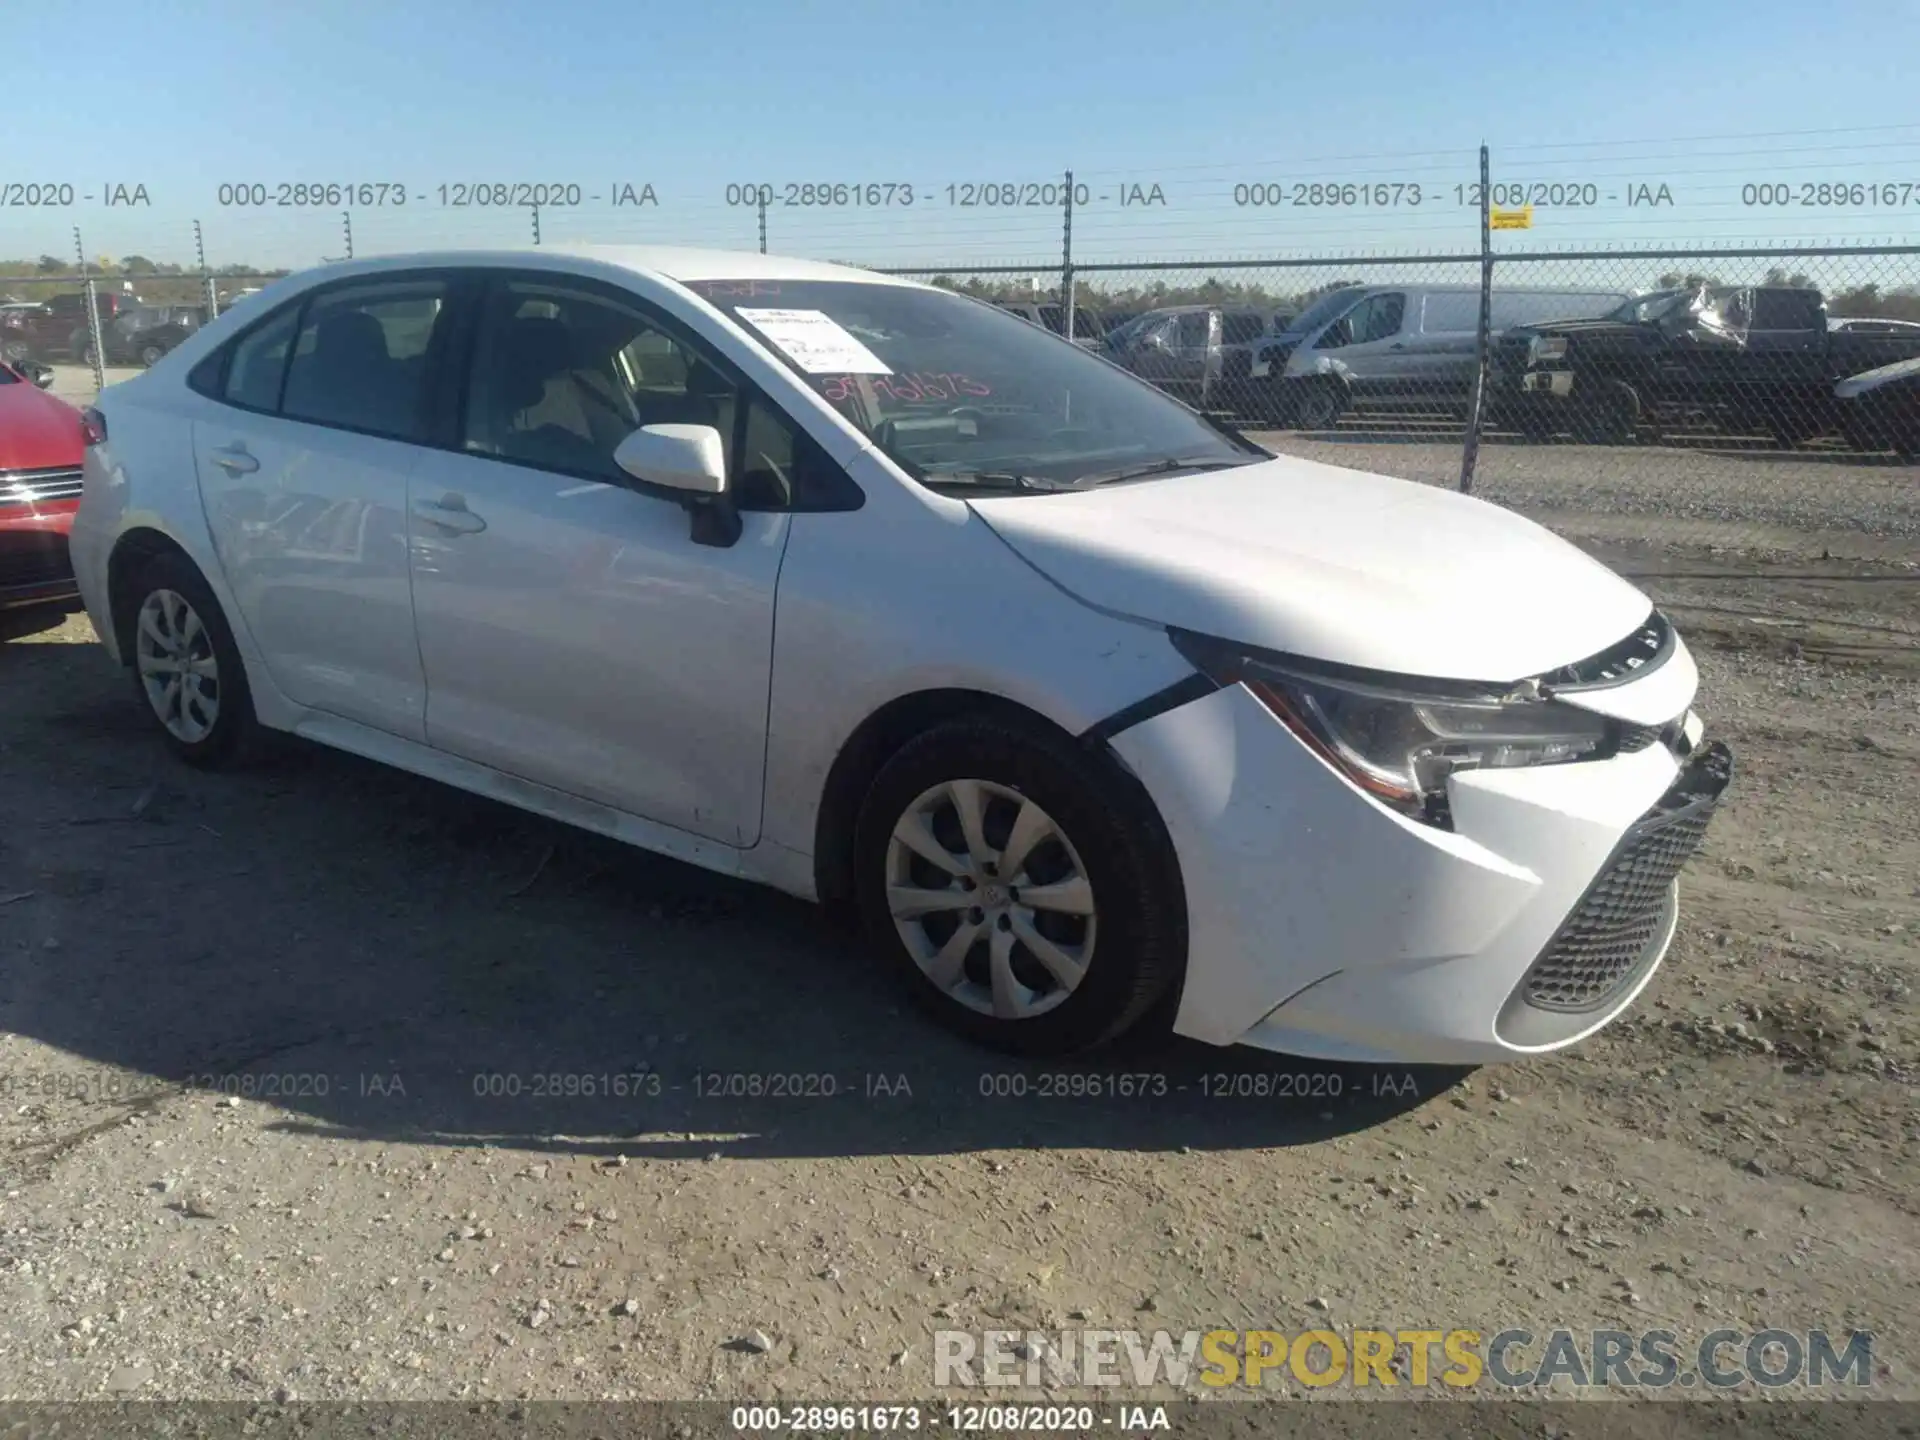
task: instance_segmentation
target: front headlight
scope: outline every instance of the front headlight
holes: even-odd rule
[[[1210,677],[1223,684],[1241,683],[1305,744],[1366,793],[1413,818],[1444,824],[1447,813],[1446,778],[1461,770],[1565,763],[1595,756],[1611,745],[1610,727],[1603,717],[1543,697],[1531,686],[1505,696],[1477,693],[1478,687],[1442,682],[1423,682],[1236,654],[1207,642],[1188,642],[1181,647]]]
[[[1536,336],[1531,339],[1529,346],[1529,357],[1531,361],[1555,361],[1563,359],[1567,353],[1568,343],[1566,337]]]

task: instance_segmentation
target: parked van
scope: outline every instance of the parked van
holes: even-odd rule
[[[1267,387],[1259,393],[1261,417],[1312,429],[1329,427],[1352,406],[1379,403],[1425,408],[1457,409],[1469,401],[1475,372],[1480,293],[1477,285],[1354,286],[1328,293],[1306,309],[1287,331],[1258,348],[1252,368],[1252,380]],[[1490,329],[1495,334],[1515,326],[1598,317],[1627,301],[1626,291],[1503,287],[1491,293]]]

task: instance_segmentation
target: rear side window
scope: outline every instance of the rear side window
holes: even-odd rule
[[[1235,345],[1250,343],[1265,331],[1265,323],[1263,317],[1257,315],[1229,314],[1223,317],[1222,340],[1224,344]]]
[[[1752,325],[1754,330],[1812,330],[1820,328],[1820,299],[1816,292],[1806,291],[1762,290],[1755,292]]]
[[[347,287],[322,293],[307,306],[287,371],[281,410],[285,418],[341,427],[398,439],[418,440],[424,437],[423,405],[426,357],[431,337],[443,309],[445,285],[438,281],[407,280]]]
[[[278,408],[281,385],[298,318],[298,307],[293,305],[243,337],[234,345],[220,397],[235,405],[254,410],[271,412]]]
[[[1429,293],[1423,300],[1422,329],[1425,334],[1455,334],[1477,332],[1480,301],[1478,293]],[[1512,297],[1505,297],[1496,293],[1493,298],[1493,324],[1497,328],[1504,324],[1521,323],[1515,320],[1503,320],[1503,308],[1512,311]]]

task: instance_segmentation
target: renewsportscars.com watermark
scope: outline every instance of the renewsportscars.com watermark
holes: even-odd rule
[[[1428,1388],[1530,1390],[1565,1385],[1580,1389],[1728,1389],[1749,1383],[1768,1388],[1869,1388],[1875,1380],[1872,1332],[1718,1329],[1689,1343],[1669,1330],[1528,1330],[1315,1328],[1292,1332],[1273,1330],[1146,1331],[1101,1329],[936,1331],[932,1349],[933,1383],[940,1388],[1083,1386],[1199,1390],[1291,1384],[1316,1389],[1343,1386],[1358,1389]]]

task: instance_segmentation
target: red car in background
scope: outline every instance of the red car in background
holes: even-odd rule
[[[68,537],[81,492],[84,443],[82,415],[70,404],[44,391],[54,375],[43,366],[28,364],[19,369],[0,363],[0,608],[73,598],[77,593],[68,554]]]

